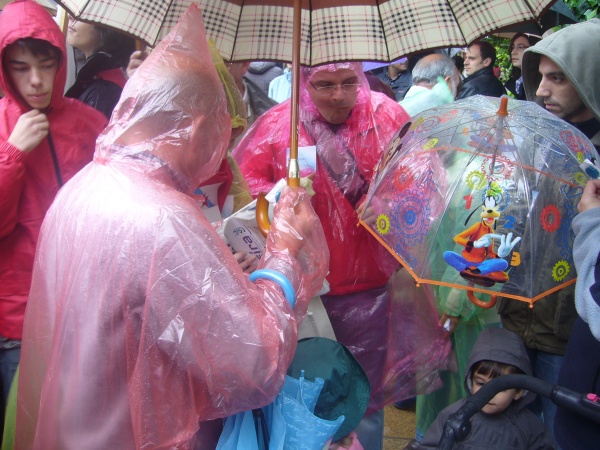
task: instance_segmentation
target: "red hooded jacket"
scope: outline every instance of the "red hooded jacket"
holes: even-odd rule
[[[31,109],[15,89],[3,66],[0,72],[0,85],[6,96],[0,100],[0,335],[12,339],[21,339],[25,308],[30,286],[34,257],[39,231],[46,212],[60,188],[48,138],[44,139],[35,149],[28,153],[23,152],[7,142],[20,116]],[[51,102],[46,113],[50,123],[49,135],[53,142],[61,178],[64,183],[71,178],[92,159],[96,138],[106,124],[106,119],[102,114],[76,100],[63,98],[66,76],[66,63],[65,40],[59,28],[45,9],[35,2],[27,0],[12,3],[6,6],[0,15],[0,61],[9,45],[20,39],[29,37],[47,41],[61,50],[62,58],[55,80]]]

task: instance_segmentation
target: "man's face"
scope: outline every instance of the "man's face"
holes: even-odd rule
[[[487,67],[491,64],[491,59],[487,57],[484,61],[481,56],[480,49],[478,45],[473,45],[468,48],[465,60],[464,61],[464,68],[467,75],[471,75],[478,71]]]
[[[345,92],[342,86],[355,85],[359,84],[360,82],[355,72],[349,69],[341,69],[334,72],[320,71],[313,74],[307,87],[310,97],[320,113],[326,120],[332,124],[340,124],[346,121],[355,105],[357,100],[358,92]],[[321,88],[326,88],[323,90],[318,90]]]
[[[491,415],[500,413],[506,409],[513,401],[519,399],[523,394],[523,390],[510,389],[503,391],[498,393],[480,410],[485,414]],[[486,383],[492,379],[489,375],[485,375],[478,372],[473,373],[472,386],[472,395],[476,394]]]
[[[25,102],[33,109],[38,109],[42,110],[48,107],[51,101],[55,77],[58,70],[58,62],[56,56],[36,56],[27,49],[21,47],[17,44],[13,44],[7,47],[5,56],[6,66],[6,70],[14,86]]]
[[[408,69],[408,60],[407,58],[403,58],[402,62],[400,62],[392,64],[390,65],[393,67],[400,73],[406,72]]]
[[[552,60],[545,56],[540,56],[539,71],[542,77],[541,81],[537,90],[536,95],[542,98],[546,109],[556,116],[564,120],[574,123],[582,122],[591,119],[593,116],[592,112],[588,109],[582,101],[574,86],[561,70]]]

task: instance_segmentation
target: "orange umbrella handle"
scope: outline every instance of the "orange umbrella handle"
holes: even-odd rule
[[[473,291],[468,290],[467,295],[470,301],[477,306],[481,308],[486,309],[492,308],[496,304],[498,295],[490,295],[490,301],[486,302],[483,301],[478,299]]]
[[[266,194],[261,192],[257,197],[256,210],[256,219],[258,227],[262,234],[266,237],[270,229],[270,223],[268,215],[269,202],[266,198]]]

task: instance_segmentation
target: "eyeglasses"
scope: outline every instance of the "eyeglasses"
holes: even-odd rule
[[[523,44],[517,44],[519,45],[509,47],[509,51],[512,52],[515,48],[518,50],[522,51],[530,47],[530,46]]]
[[[338,87],[341,88],[342,92],[349,94],[357,92],[361,84],[330,84],[322,86],[315,86],[310,80],[309,82],[310,84],[319,96],[330,96],[334,94]]]

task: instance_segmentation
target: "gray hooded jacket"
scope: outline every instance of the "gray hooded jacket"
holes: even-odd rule
[[[600,47],[600,19],[592,19],[588,21],[570,26],[550,35],[531,47],[525,50],[522,63],[525,91],[527,99],[536,101],[539,105],[544,106],[542,99],[536,96],[536,92],[542,77],[538,71],[540,56],[544,55],[550,59],[559,67],[574,86],[583,102],[592,112],[596,119],[600,120],[600,87],[597,81],[600,74],[600,60],[596,53]],[[600,132],[591,139],[596,147],[600,146]]]
[[[547,436],[542,422],[529,410],[524,407],[535,399],[535,394],[527,392],[519,400],[514,400],[508,408],[501,413],[490,415],[480,412],[476,413],[471,419],[472,430],[467,439],[461,442],[456,442],[454,448],[459,449],[503,450],[508,449],[551,449],[556,448]],[[528,375],[532,374],[530,363],[523,343],[520,337],[514,333],[502,328],[487,328],[481,332],[474,346],[469,359],[465,380],[465,388],[467,392],[471,391],[471,375],[474,365],[478,362],[483,360],[494,361],[515,366]],[[465,398],[444,409],[438,416],[427,432],[419,448],[436,448],[442,435],[444,425],[449,416],[465,404]]]

